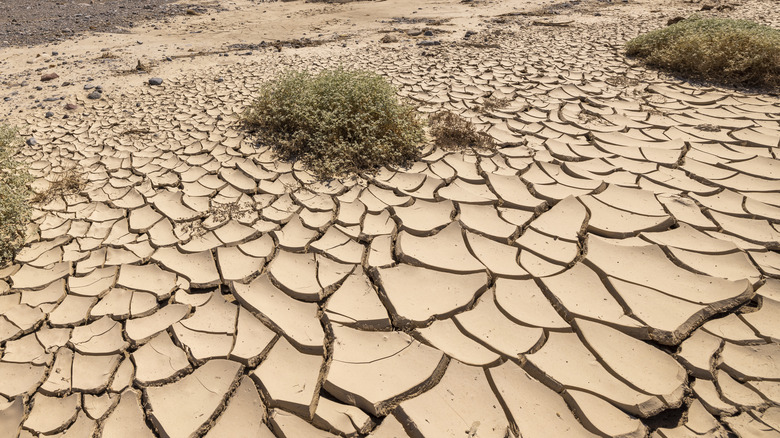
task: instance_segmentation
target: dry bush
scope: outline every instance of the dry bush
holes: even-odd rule
[[[368,72],[347,70],[341,68],[317,73],[288,71],[277,79],[264,84],[258,97],[244,113],[243,118],[247,125],[261,134],[261,141],[274,147],[281,159],[301,160],[308,169],[321,178],[327,178],[351,172],[370,171],[383,165],[403,165],[419,157],[419,148],[424,140],[423,126],[414,108],[399,101],[394,87],[379,75]]]
[[[472,123],[456,114],[448,111],[442,111],[434,114],[429,118],[430,132],[436,146],[445,149],[479,148],[486,149],[496,147],[493,139],[486,133],[477,131]]]
[[[16,131],[4,125],[0,125],[0,267],[12,259],[19,247],[24,243],[26,226],[30,217],[30,209],[28,201],[30,193],[29,184],[31,178],[25,167],[14,157],[21,144]]]
[[[644,59],[648,65],[652,66],[693,79],[710,81],[722,84],[766,88],[776,90],[780,89],[780,30],[748,21],[718,18],[701,18],[694,16],[666,27],[637,37],[626,44],[626,54]]]
[[[507,98],[499,98],[490,96],[490,97],[485,99],[481,107],[482,111],[486,112],[503,108],[510,104],[514,100]]]
[[[49,187],[44,191],[37,193],[32,197],[31,202],[43,204],[47,203],[56,198],[68,195],[74,195],[79,193],[86,187],[86,181],[80,171],[74,167],[66,169],[51,182]]]

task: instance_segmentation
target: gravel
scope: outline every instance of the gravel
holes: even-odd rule
[[[0,0],[0,47],[33,45],[62,40],[73,37],[86,31],[107,32],[124,32],[135,23],[145,20],[158,19],[168,16],[183,14],[189,9],[203,7],[180,3],[174,4],[174,0]]]

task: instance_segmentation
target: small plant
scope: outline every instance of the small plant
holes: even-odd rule
[[[150,72],[150,67],[147,65],[141,62],[141,60],[138,60],[135,69],[138,72]]]
[[[86,182],[81,172],[73,166],[66,169],[54,179],[46,190],[36,194],[31,198],[31,202],[37,204],[45,204],[57,197],[69,195],[74,195],[79,193],[86,187]]]
[[[314,73],[290,71],[263,86],[258,97],[243,114],[244,121],[251,128],[260,132],[263,141],[275,147],[279,158],[290,160],[300,160],[311,171],[323,179],[351,172],[370,171],[382,165],[402,165],[419,157],[421,145],[425,138],[422,124],[414,108],[398,100],[395,88],[379,75],[370,72],[354,71],[340,68]]]
[[[30,194],[29,185],[31,178],[28,172],[15,157],[21,143],[16,131],[4,125],[0,125],[0,266],[13,259],[17,249],[24,243],[26,226],[29,220],[31,212],[29,207],[28,200]]]
[[[442,111],[434,114],[429,118],[430,133],[434,140],[434,144],[439,147],[445,149],[477,148],[486,149],[496,147],[493,139],[486,133],[477,131],[472,123],[456,114],[448,111]]]
[[[717,18],[700,18],[695,16],[637,37],[626,44],[626,55],[642,58],[650,65],[694,79],[710,81],[728,85],[752,86],[773,89],[780,89],[780,30],[749,21]]]
[[[482,111],[487,112],[504,108],[512,102],[512,99],[506,98],[499,98],[490,96],[490,97],[485,99],[481,107]]]

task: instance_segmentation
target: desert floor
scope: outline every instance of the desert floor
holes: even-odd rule
[[[780,436],[780,101],[777,95],[694,84],[649,69],[623,56],[623,43],[639,33],[664,26],[669,18],[694,14],[749,19],[779,27],[780,11],[772,0],[726,1],[700,13],[703,4],[675,0],[553,3],[509,1],[406,0],[339,4],[192,0],[155,20],[132,15],[109,33],[82,29],[70,39],[55,35],[0,47],[0,120],[17,126],[28,142],[21,152],[35,178],[34,191],[49,194],[36,203],[26,245],[11,265],[0,268],[0,437],[430,437],[643,437]],[[337,65],[375,71],[385,76],[424,113],[455,111],[495,138],[497,150],[444,151],[429,147],[414,166],[319,182],[299,164],[280,161],[237,121],[262,83],[288,68],[316,70]],[[81,192],[62,195],[51,189],[67,174],[84,175]]]

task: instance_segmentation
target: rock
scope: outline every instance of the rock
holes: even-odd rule
[[[669,26],[677,23],[681,21],[685,20],[685,18],[680,16],[675,16],[677,17],[670,18],[667,22],[667,26]]]
[[[148,82],[150,86],[157,86],[162,85],[163,81],[163,79],[161,78],[150,78]]]
[[[37,140],[33,137],[26,139],[26,144],[29,146],[35,146],[38,144]]]
[[[386,35],[380,39],[380,42],[385,44],[388,43],[394,43],[398,41],[398,38],[394,36],[390,35]]]
[[[441,44],[441,42],[437,40],[430,40],[428,41],[421,41],[416,44],[419,46],[423,46],[421,47],[430,46],[436,46]]]
[[[75,110],[79,107],[75,104],[69,103],[64,106],[65,109],[70,111]],[[51,113],[52,115],[54,114],[52,113]],[[49,114],[48,112],[47,114]]]
[[[46,82],[59,78],[59,75],[55,73],[48,73],[41,76],[41,80],[42,82]]]
[[[54,113],[50,111],[46,112],[45,116],[46,118],[50,118],[54,116]]]
[[[102,98],[102,94],[100,91],[96,90],[95,90],[90,93],[89,93],[87,97],[92,100],[97,100]]]
[[[432,36],[435,34],[430,30],[428,30],[423,33],[424,36]]]

